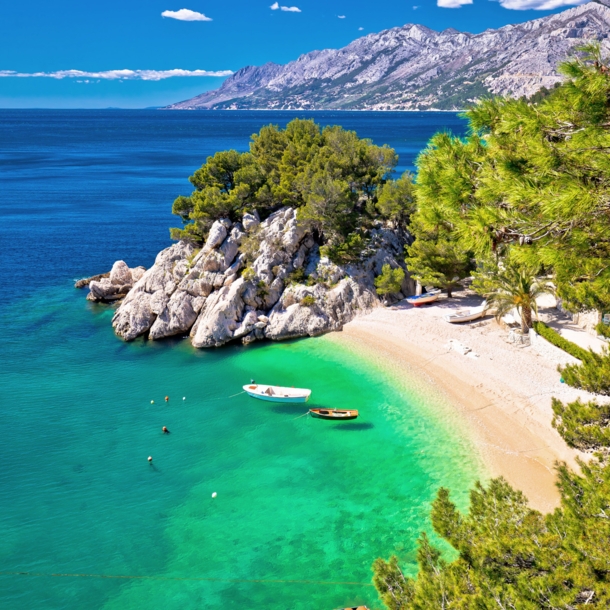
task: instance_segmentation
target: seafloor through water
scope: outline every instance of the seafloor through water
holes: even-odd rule
[[[362,355],[341,350],[328,338],[204,351],[193,350],[186,340],[125,344],[114,337],[110,324],[113,309],[86,303],[85,294],[72,288],[73,278],[108,269],[115,259],[150,266],[156,252],[168,244],[167,229],[174,221],[169,212],[173,196],[190,192],[186,178],[211,152],[232,147],[246,149],[248,136],[270,121],[282,124],[294,116],[286,113],[217,113],[6,111],[0,112],[0,268],[2,272],[0,371],[2,440],[0,444],[0,608],[183,609],[195,608],[328,609],[360,603],[380,607],[371,582],[371,561],[397,553],[406,570],[413,573],[418,532],[430,531],[429,508],[438,486],[450,487],[459,505],[465,506],[469,486],[485,472],[467,437],[455,427],[444,406],[402,380],[394,379]],[[442,128],[462,133],[464,122],[452,114],[321,113],[314,116],[322,123],[339,123],[398,150],[405,170],[431,134]],[[356,421],[338,423],[306,418],[303,406],[262,403],[238,393],[249,379],[313,388],[312,404],[358,408],[362,416]],[[148,577],[131,579],[100,578],[91,574]]]

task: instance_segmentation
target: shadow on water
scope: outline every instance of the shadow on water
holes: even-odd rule
[[[300,404],[292,404],[281,405],[279,404],[272,407],[271,409],[274,413],[292,415],[295,417],[308,413],[308,407],[303,408]]]
[[[358,423],[341,422],[333,428],[336,431],[343,431],[341,432],[350,431],[361,431],[373,429],[375,427],[374,424],[366,422]]]

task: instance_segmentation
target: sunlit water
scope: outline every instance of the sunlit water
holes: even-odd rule
[[[190,192],[185,178],[213,151],[231,147],[246,149],[248,136],[268,121],[283,124],[293,116],[286,113],[0,112],[0,261],[4,297],[1,305],[0,379],[3,439],[0,445],[0,572],[143,576],[150,579],[116,579],[81,576],[0,575],[0,608],[110,608],[185,609],[193,608],[328,609],[360,603],[379,606],[371,581],[371,561],[397,553],[408,572],[415,571],[415,541],[420,531],[430,531],[429,508],[438,486],[448,486],[461,506],[471,483],[485,473],[466,435],[454,426],[445,407],[433,397],[380,369],[367,355],[347,351],[328,338],[198,351],[184,341],[122,343],[111,333],[112,308],[89,304],[70,284],[74,277],[105,270],[119,257],[134,265],[150,265],[157,251],[168,244],[167,228],[173,221],[168,211],[174,195]],[[463,130],[463,122],[453,114],[412,114],[327,113],[315,115],[323,123],[339,123],[400,151],[402,168],[412,166],[414,156],[436,129]],[[312,404],[360,409],[360,419],[336,424],[304,417],[304,406],[263,403],[239,393],[249,379],[313,388]]]

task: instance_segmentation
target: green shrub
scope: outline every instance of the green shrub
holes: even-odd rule
[[[553,397],[552,406],[554,412],[553,425],[564,439],[569,446],[582,450],[610,449],[610,404],[600,405],[594,402],[583,403],[579,400],[566,404]]]
[[[588,351],[561,336],[558,332],[539,321],[533,321],[533,327],[537,334],[544,338],[551,343],[569,354],[582,361],[586,359],[588,355]]]
[[[243,270],[241,276],[245,281],[249,281],[253,280],[256,276],[256,274],[253,268],[249,266]]]
[[[305,273],[303,268],[299,268],[287,276],[286,281],[287,284],[299,284],[304,282],[305,278]]]
[[[610,338],[610,325],[607,324],[603,322],[600,322],[600,323],[596,325],[595,329],[598,334],[606,338]]]
[[[316,304],[316,300],[314,296],[312,295],[307,295],[301,299],[300,303],[303,307],[304,306],[310,307]]]
[[[382,272],[374,281],[377,294],[381,296],[386,296],[392,294],[399,293],[405,276],[404,270],[400,267],[393,269],[388,263],[382,266]]]
[[[257,295],[263,299],[267,297],[269,293],[268,287],[265,283],[265,282],[261,280],[257,284]]]
[[[588,391],[597,394],[610,395],[610,352],[606,349],[601,355],[590,350],[586,352],[581,365],[568,365],[558,368],[564,380],[568,385]]]

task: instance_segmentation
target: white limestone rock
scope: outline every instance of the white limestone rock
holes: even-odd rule
[[[175,267],[178,262],[189,258],[194,253],[194,247],[186,242],[179,242],[157,254],[154,265],[142,275],[129,292],[114,315],[112,323],[116,333],[125,340],[129,341],[149,331],[157,316],[163,309],[176,287],[176,280],[181,278],[175,276]]]
[[[255,211],[251,214],[246,212],[243,216],[242,223],[244,228],[246,232],[250,232],[256,229],[260,224],[260,218],[258,213],[259,212]]]
[[[93,301],[113,301],[123,298],[130,291],[134,284],[145,272],[145,268],[141,267],[130,269],[124,261],[120,260],[114,263],[108,277],[89,281],[88,285],[90,290],[87,299]]]
[[[218,347],[233,339],[235,331],[240,327],[240,322],[245,305],[241,296],[245,288],[243,279],[239,278],[236,282],[213,293],[207,298],[201,313],[191,331],[192,343],[194,347]]]

